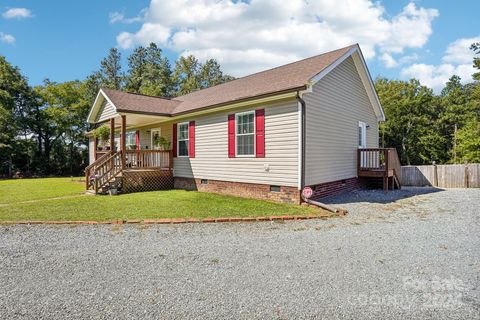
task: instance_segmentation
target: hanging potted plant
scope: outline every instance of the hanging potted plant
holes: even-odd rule
[[[102,126],[97,128],[93,131],[93,134],[94,138],[99,139],[101,140],[101,144],[103,148],[103,150],[109,150],[110,148],[108,144],[109,140],[110,133],[110,129],[106,126]]]

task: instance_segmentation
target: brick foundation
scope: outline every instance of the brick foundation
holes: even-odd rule
[[[175,177],[174,180],[174,188],[177,189],[194,190],[238,196],[248,198],[252,198],[266,200],[271,200],[279,202],[299,204],[300,202],[300,192],[296,187],[280,186],[280,192],[274,192],[270,191],[270,185],[233,182],[213,180],[207,179],[208,183],[202,184],[202,179]]]
[[[352,178],[334,181],[310,186],[314,190],[313,194],[312,199],[318,199],[323,198],[328,196],[337,195],[359,189],[363,188],[363,183],[356,177]]]

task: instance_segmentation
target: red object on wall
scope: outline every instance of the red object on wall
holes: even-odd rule
[[[177,157],[177,124],[173,124],[173,145],[173,157]]]
[[[235,149],[235,114],[232,114],[228,115],[228,157],[230,158],[234,158],[236,154]]]
[[[256,130],[255,134],[256,144],[256,157],[259,158],[264,158],[265,156],[265,110],[263,109],[259,109],[255,111],[255,126]]]
[[[140,150],[139,134],[140,133],[138,129],[135,134],[136,134],[135,138],[136,150]]]
[[[189,157],[191,158],[195,158],[195,121],[190,121],[189,124]]]

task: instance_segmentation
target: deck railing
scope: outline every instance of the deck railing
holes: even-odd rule
[[[160,150],[128,150],[124,152],[118,151],[108,151],[100,156],[95,162],[85,168],[86,189],[93,189],[96,193],[118,175],[125,169],[147,169],[168,170],[172,170],[173,162],[173,154],[171,150],[166,151]]]
[[[122,155],[121,151],[113,152],[115,151],[109,151],[96,160],[96,161],[86,168],[85,171],[86,189],[93,189],[97,194],[99,189],[105,185],[111,180],[115,177],[121,172],[122,164]]]
[[[364,176],[377,177],[382,176],[386,179],[391,176],[394,176],[399,184],[401,180],[401,167],[397,152],[395,148],[360,148],[357,153],[357,166],[358,176]]]
[[[151,168],[171,170],[172,168],[172,161],[173,155],[171,150],[127,150],[126,153],[125,167],[134,169],[137,168]]]
[[[358,170],[385,170],[387,162],[386,159],[387,159],[386,155],[389,149],[383,148],[362,148],[358,150],[357,163]]]
[[[394,174],[397,178],[400,183],[402,180],[402,173],[401,164],[398,155],[397,150],[394,148],[388,148],[388,165],[389,169],[392,169]]]
[[[98,193],[98,190],[104,186],[110,181],[118,175],[121,171],[122,151],[118,151],[116,152],[111,152],[100,164],[95,167],[93,180],[95,193]]]
[[[97,156],[97,157],[94,162],[85,168],[85,176],[86,188],[87,190],[94,185],[94,182],[92,178],[95,177],[96,173],[96,169],[99,165],[103,164],[105,160],[112,152],[108,151],[107,152],[101,155]]]

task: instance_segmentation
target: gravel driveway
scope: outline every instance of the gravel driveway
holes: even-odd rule
[[[382,192],[364,191],[329,199],[329,203],[348,208],[350,213],[347,217],[305,221],[141,226],[0,226],[0,319],[34,318],[53,319],[124,319],[129,318],[172,319],[212,318],[221,319],[320,319],[331,318],[396,319],[427,318],[480,319],[480,189],[452,189],[447,191],[421,188],[390,192],[385,196]]]

